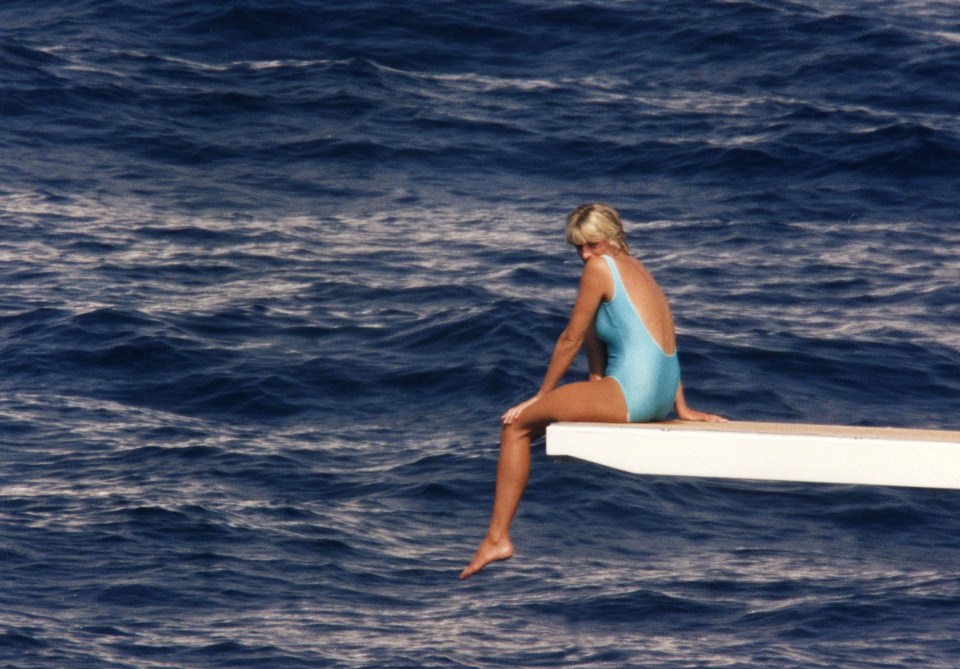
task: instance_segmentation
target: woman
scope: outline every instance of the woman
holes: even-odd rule
[[[530,472],[530,443],[543,435],[550,422],[646,422],[664,419],[672,407],[681,420],[724,421],[722,417],[694,410],[685,403],[676,351],[674,326],[667,300],[645,265],[630,256],[622,224],[616,211],[603,204],[587,204],[578,208],[567,217],[566,240],[575,246],[584,266],[578,293],[569,322],[556,343],[543,383],[536,395],[503,413],[494,507],[487,533],[470,564],[459,574],[461,579],[470,577],[491,562],[510,558],[514,550],[508,532]],[[583,344],[587,347],[589,381],[557,386]]]

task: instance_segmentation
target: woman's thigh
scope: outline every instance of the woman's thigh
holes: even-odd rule
[[[524,410],[518,418],[518,422],[524,427],[531,430],[535,436],[540,436],[549,424],[562,421],[575,422],[598,422],[621,423],[627,422],[627,408],[621,388],[614,378],[608,377],[598,381],[577,382],[560,386]]]

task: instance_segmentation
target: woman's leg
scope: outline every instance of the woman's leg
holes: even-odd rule
[[[491,562],[511,558],[513,551],[509,536],[509,529],[528,479],[530,466],[530,447],[532,442],[543,435],[548,425],[559,421],[582,422],[626,422],[627,408],[619,384],[610,377],[601,380],[567,384],[556,389],[525,409],[514,421],[502,427],[494,506],[487,533],[470,564],[460,575],[461,579],[471,576]]]

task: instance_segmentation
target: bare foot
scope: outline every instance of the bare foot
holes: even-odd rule
[[[481,544],[474,556],[470,564],[463,570],[459,576],[460,580],[468,578],[481,570],[487,565],[492,562],[506,560],[513,556],[513,545],[509,540],[499,543],[494,542],[486,538]]]

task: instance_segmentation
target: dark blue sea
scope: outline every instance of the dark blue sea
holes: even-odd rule
[[[632,476],[586,464],[556,464],[535,444],[532,478],[514,526],[515,557],[463,583],[456,579],[482,537],[490,513],[501,411],[536,391],[575,294],[581,263],[563,238],[563,216],[581,202],[606,201],[623,214],[633,250],[655,273],[674,307],[687,397],[693,406],[737,419],[958,429],[960,422],[960,6],[951,0],[556,0],[343,0],[4,0],[0,5],[0,667],[17,669],[646,667],[670,669],[960,667],[960,492]]]

